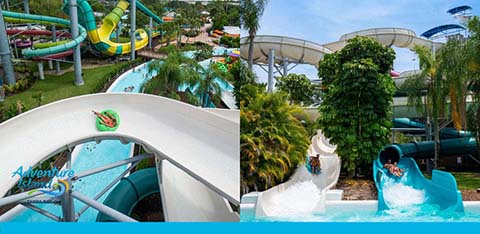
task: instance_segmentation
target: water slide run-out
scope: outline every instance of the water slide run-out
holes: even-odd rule
[[[321,173],[314,175],[307,168],[305,164],[299,166],[292,177],[286,182],[271,188],[261,193],[257,194],[257,197],[253,199],[247,195],[242,198],[242,206],[248,206],[249,201],[252,206],[247,210],[255,210],[254,217],[274,217],[287,216],[293,213],[301,213],[308,214],[317,211],[322,211],[328,196],[332,191],[330,190],[337,182],[340,171],[341,162],[339,158],[334,152],[336,147],[327,140],[319,130],[316,135],[312,138],[312,142],[308,150],[308,155],[312,155],[320,154],[321,169]],[[242,215],[244,209],[242,207]]]
[[[239,181],[239,120],[232,118],[230,113],[223,114],[217,111],[209,111],[180,102],[157,96],[140,94],[108,93],[82,96],[63,100],[37,108],[0,124],[0,131],[10,133],[0,135],[2,163],[0,167],[0,196],[5,196],[9,189],[15,186],[18,178],[11,178],[11,172],[17,170],[19,166],[27,167],[37,164],[54,154],[81,143],[113,139],[142,144],[149,152],[162,159],[159,176],[159,183],[162,188],[162,199],[169,221],[202,221],[210,220],[223,221],[236,219],[226,199],[234,204],[238,204],[240,193],[238,184],[231,181]],[[95,125],[95,117],[91,110],[115,109],[121,119],[121,124],[115,132],[99,132]]]
[[[425,194],[426,202],[434,205],[441,209],[452,209],[456,211],[463,211],[463,206],[461,194],[458,190],[455,178],[449,173],[437,170],[433,170],[431,180],[425,178],[414,159],[426,159],[433,158],[435,150],[433,141],[423,141],[404,144],[395,144],[385,147],[374,162],[374,179],[378,190],[379,210],[384,210],[394,208],[395,202],[389,194],[385,195],[385,190],[389,193],[389,186],[394,185],[404,185],[416,190],[421,191]],[[471,154],[473,155],[477,153],[477,145],[476,141],[469,132],[462,131],[458,131],[454,129],[441,129],[440,134],[441,140],[439,146],[441,156],[449,156]],[[407,118],[395,118],[393,126],[403,128],[424,128],[423,124],[411,120]],[[383,165],[389,162],[398,162],[398,166],[405,170],[405,174],[399,178],[395,177],[385,169]],[[389,185],[385,186],[386,182]]]
[[[386,46],[393,46],[412,49],[416,45],[425,46],[436,50],[441,47],[442,43],[435,42],[418,36],[411,30],[399,28],[374,28],[345,34],[337,41],[325,44],[320,44],[304,40],[289,37],[260,35],[254,39],[253,59],[255,64],[271,64],[271,57],[269,62],[269,55],[273,53],[275,57],[274,63],[280,64],[291,61],[317,66],[325,55],[341,50],[346,44],[348,39],[358,36],[366,36],[374,39]],[[442,208],[451,207],[459,211],[463,210],[460,193],[458,192],[455,179],[451,174],[434,170],[432,180],[425,179],[414,160],[409,157],[431,157],[433,153],[433,142],[421,142],[402,145],[387,146],[374,163],[375,180],[379,193],[379,210],[389,209],[393,205],[384,199],[384,184],[395,179],[383,167],[384,163],[391,159],[399,162],[399,166],[406,170],[401,182],[407,186],[411,186],[415,189],[426,189],[427,203],[437,204]],[[269,208],[286,206],[279,204],[268,206],[276,200],[271,198],[293,187],[291,181],[261,193],[253,195],[247,195],[242,198],[242,204],[245,200],[245,210],[255,210],[256,214],[248,215],[260,216],[264,215],[271,216],[278,215]],[[442,155],[450,155],[475,150],[476,146],[472,138],[446,139],[441,142]],[[244,36],[241,40],[241,54],[243,58],[247,59],[249,44],[248,38]],[[298,193],[283,201],[285,205],[299,200],[298,196],[307,192],[299,193],[305,188],[295,188]],[[462,132],[454,132],[445,129],[441,135],[453,137],[458,136],[467,136]],[[404,127],[412,127],[412,122],[396,121]],[[298,211],[301,206],[297,206],[293,211]],[[292,178],[292,182],[296,178],[298,172]],[[422,127],[417,122],[415,127]],[[322,171],[324,166],[322,162]],[[266,198],[270,199],[265,202]]]

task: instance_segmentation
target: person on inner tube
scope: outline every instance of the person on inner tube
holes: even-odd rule
[[[319,156],[321,155],[317,154],[315,155],[317,156],[311,156],[309,159],[310,164],[311,168],[313,174],[319,174],[321,171],[321,166]]]
[[[398,167],[397,162],[391,163],[391,160],[389,160],[387,161],[389,162],[384,164],[384,168],[388,169],[390,173],[394,175],[394,176],[401,177],[403,174],[404,170]]]
[[[117,121],[116,118],[107,112],[106,114],[99,113],[94,111],[91,111],[101,120],[100,123],[108,127],[112,128],[116,126],[117,125]]]

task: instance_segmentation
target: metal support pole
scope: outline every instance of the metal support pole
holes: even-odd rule
[[[149,22],[150,33],[149,37],[149,41],[148,48],[151,49],[152,49],[153,29],[153,19],[154,18],[150,17]]]
[[[11,57],[11,53],[5,26],[2,8],[0,6],[0,56],[2,60],[2,62],[6,84],[11,85],[15,84],[16,81],[15,78],[12,62]],[[0,81],[0,85],[4,84]]]
[[[273,49],[271,49],[269,50],[268,59],[268,76],[267,91],[269,92],[273,92],[273,85],[274,73],[274,69],[275,53]]]
[[[37,63],[39,75],[40,80],[44,80],[45,79],[44,75],[44,71],[43,62],[41,61]]]
[[[56,28],[56,26],[54,25],[52,25],[52,41],[55,42],[57,41]],[[60,67],[60,62],[56,61],[55,62],[55,69],[57,74],[59,74],[61,70]]]
[[[38,191],[36,192],[30,193],[30,191],[26,191],[18,194],[12,195],[2,198],[0,198],[0,207],[10,204],[23,201],[27,199],[35,197],[41,195],[45,194],[43,193]]]
[[[133,1],[130,1],[130,19],[131,45],[131,54],[130,59],[133,60],[135,59],[135,45],[136,39],[135,35],[136,27],[136,0],[131,0]]]
[[[72,190],[70,189],[71,190],[65,191],[65,192],[61,197],[62,213],[64,222],[74,222],[76,219],[74,205],[74,203],[72,195]],[[71,170],[71,153],[70,150],[67,154],[66,170]],[[71,178],[67,178],[67,182],[70,186],[69,187],[71,188]]]
[[[137,222],[136,220],[120,212],[109,207],[82,194],[78,192],[74,191],[71,192],[71,193],[73,197],[88,205],[102,213],[109,216],[114,219],[121,222]]]
[[[116,43],[119,43],[120,39],[120,37],[121,31],[119,26],[117,26],[116,31],[116,36],[115,34],[116,39]]]
[[[26,14],[30,14],[29,5],[29,4],[28,0],[24,0],[23,3],[24,7],[24,11]]]
[[[19,58],[18,51],[17,44],[18,43],[14,42],[14,48],[15,56],[18,60]]]
[[[288,74],[288,64],[289,66],[288,60],[289,59],[285,58],[283,60],[283,66],[282,64],[283,68],[283,75],[285,78]]]
[[[93,200],[97,200],[107,192],[114,186],[128,173],[135,167],[140,163],[140,161],[136,161],[123,172],[113,180],[103,189],[97,194],[95,196],[93,199]],[[89,207],[87,204],[86,206],[81,209],[77,214],[78,217],[86,211]]]
[[[49,70],[52,70],[53,68],[53,64],[52,60],[48,60],[48,64]]]
[[[61,219],[57,216],[43,209],[29,203],[22,203],[22,205],[32,210],[37,212],[38,213],[43,215],[55,221],[61,221]]]
[[[71,26],[71,37],[76,39],[79,35],[78,15],[77,14],[77,1],[75,0],[69,0],[69,7]],[[84,84],[84,82],[82,78],[82,70],[81,59],[80,48],[80,44],[78,44],[74,49],[74,64],[75,82],[74,80],[75,85],[80,86]]]

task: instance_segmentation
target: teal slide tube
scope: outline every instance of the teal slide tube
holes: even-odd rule
[[[22,50],[22,54],[27,58],[40,56],[40,57],[63,52],[73,48],[79,44],[86,39],[87,35],[86,29],[79,25],[79,30],[80,32],[78,37],[71,40],[65,43],[58,45],[46,48],[40,49],[26,49]],[[26,14],[7,11],[3,11],[4,17],[20,20],[30,21],[45,22],[66,27],[70,27],[70,21],[63,19],[54,17],[38,15]]]
[[[466,131],[459,131],[454,128],[445,128],[440,130],[440,138],[442,139],[463,138],[467,137],[471,137],[473,136],[470,132]],[[426,126],[422,123],[420,123],[412,120],[408,118],[394,118],[393,123],[395,128],[423,128]]]
[[[156,168],[148,168],[137,171],[129,176],[121,179],[119,183],[112,191],[103,203],[108,206],[126,215],[130,216],[132,211],[139,201],[148,196],[155,193],[159,193],[159,186]],[[98,213],[96,221],[99,222],[115,222],[115,220],[104,214]]]
[[[161,24],[163,23],[163,21],[160,17],[155,14],[149,9],[139,1],[137,0],[136,3],[136,8],[138,9],[146,15],[150,17],[152,17],[153,20],[158,23]],[[131,2],[131,0],[126,0],[129,2]]]

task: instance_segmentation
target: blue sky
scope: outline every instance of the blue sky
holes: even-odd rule
[[[338,40],[343,34],[363,29],[379,27],[397,27],[411,29],[418,35],[429,29],[439,25],[458,22],[446,12],[448,9],[462,5],[470,5],[473,9],[473,15],[480,15],[480,2],[476,0],[365,0],[358,1],[350,0],[270,0],[261,19],[258,35],[277,35],[294,37],[312,41],[322,44]],[[419,69],[415,54],[406,49],[400,49],[394,48],[397,54],[397,58],[394,65],[394,69],[401,72],[406,70]],[[316,70],[313,66],[303,65],[293,70],[294,73],[305,73],[312,79],[316,79]],[[262,81],[265,81],[266,73],[257,68],[256,72]]]

